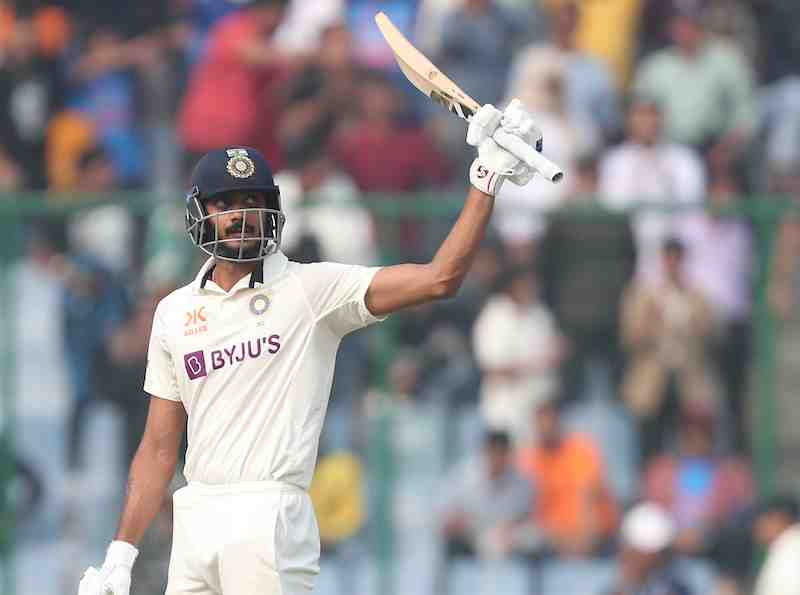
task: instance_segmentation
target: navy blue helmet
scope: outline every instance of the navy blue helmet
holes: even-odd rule
[[[190,189],[186,197],[186,230],[192,242],[214,258],[238,262],[261,260],[279,249],[285,216],[281,208],[279,189],[275,184],[269,165],[259,151],[246,147],[234,147],[210,152],[201,158],[192,173],[190,181]],[[244,222],[246,214],[258,214],[259,229],[254,232],[241,225],[241,235],[221,238],[216,219],[219,214],[208,215],[206,203],[210,198],[233,191],[257,191],[266,195],[266,208],[249,208],[225,211],[226,215],[239,214]]]

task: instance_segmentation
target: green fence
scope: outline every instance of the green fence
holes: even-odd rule
[[[15,346],[25,323],[15,316],[14,264],[25,258],[28,223],[34,220],[56,220],[69,216],[79,216],[80,211],[113,202],[127,205],[131,212],[144,218],[152,212],[155,205],[175,204],[175,199],[143,194],[126,194],[77,200],[73,197],[17,194],[0,196],[0,353],[2,443],[7,453],[0,460],[0,479],[7,487],[14,474],[13,448],[14,407],[17,391],[15,384]],[[755,309],[756,352],[753,364],[753,394],[758,395],[756,410],[753,450],[758,480],[762,493],[771,493],[776,483],[776,442],[775,425],[780,412],[776,410],[775,390],[776,340],[779,331],[768,302],[768,285],[773,252],[778,226],[793,208],[789,200],[778,197],[752,197],[740,202],[740,206],[730,212],[749,220],[755,233],[757,256],[757,272],[754,289]],[[376,514],[377,520],[373,550],[379,557],[381,577],[388,577],[391,563],[391,508],[392,454],[388,437],[391,431],[391,415],[378,414],[371,432],[370,467],[374,477],[380,478],[380,491]],[[426,221],[435,221],[445,230],[447,223],[455,218],[463,201],[463,195],[428,195],[368,197],[363,203],[380,219],[390,224],[392,220],[411,217]],[[393,349],[393,327],[388,323],[375,332],[373,349],[378,384]],[[0,546],[6,554],[13,548],[14,514],[8,490],[4,489],[0,501]],[[567,211],[577,218],[618,216],[593,205]],[[392,246],[381,245],[384,263],[396,262],[399,256]],[[5,593],[12,593],[13,576],[7,570],[3,575]],[[185,238],[176,238],[177,245],[188,252],[193,249]],[[381,579],[381,593],[391,593],[390,580]],[[172,216],[180,216],[180,206],[176,206]]]

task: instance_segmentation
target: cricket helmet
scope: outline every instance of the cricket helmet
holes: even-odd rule
[[[210,151],[200,159],[192,173],[190,180],[190,189],[186,196],[185,224],[187,232],[192,242],[208,254],[218,259],[236,262],[255,261],[265,258],[278,250],[285,219],[281,206],[279,189],[275,184],[269,165],[258,150],[246,147],[234,147]],[[266,195],[266,208],[248,208],[229,210],[223,213],[209,214],[205,204],[210,198],[233,191],[258,191]],[[247,214],[258,214],[259,229],[246,234],[245,224],[241,226],[241,236],[220,238],[216,217],[223,215],[238,214],[244,219]],[[245,240],[252,245],[245,249]],[[258,246],[252,246],[257,240]]]

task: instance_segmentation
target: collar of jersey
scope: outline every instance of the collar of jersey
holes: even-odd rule
[[[260,280],[257,273],[245,276],[233,286],[228,294],[232,294],[242,289],[258,288],[268,283],[284,271],[288,262],[288,258],[281,252],[276,252],[263,260],[262,273]],[[205,283],[202,283],[214,265],[214,258],[210,257],[203,265],[194,280],[192,286],[195,293],[210,292],[226,294],[226,292],[212,281],[207,279]]]

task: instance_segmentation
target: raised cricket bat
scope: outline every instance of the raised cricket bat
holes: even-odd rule
[[[375,15],[375,20],[383,36],[389,45],[400,68],[408,80],[418,89],[437,103],[443,106],[468,122],[481,106],[446,76],[415,47],[408,40],[382,11]],[[559,167],[517,136],[506,133],[495,135],[495,140],[498,144],[522,157],[524,161],[541,175],[553,183],[558,183],[563,179],[564,173]]]

